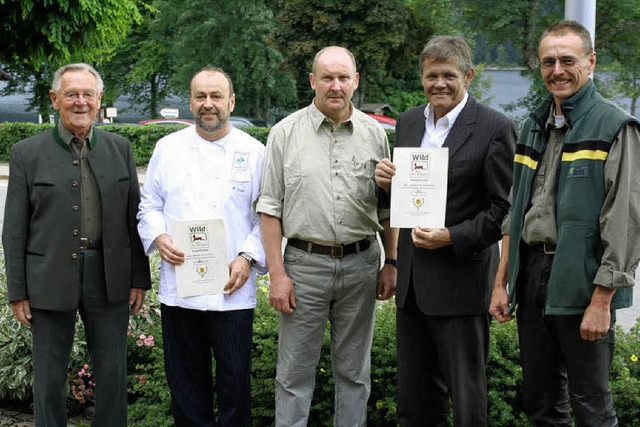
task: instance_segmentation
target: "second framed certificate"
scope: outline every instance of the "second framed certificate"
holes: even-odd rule
[[[175,267],[177,286],[177,297],[183,297],[219,294],[224,292],[224,287],[229,278],[229,273],[226,258],[225,234],[223,221],[219,219],[208,219],[210,220],[173,222],[172,227],[172,233],[173,243],[185,253],[184,263]]]

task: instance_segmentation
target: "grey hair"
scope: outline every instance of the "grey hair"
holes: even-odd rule
[[[424,46],[420,56],[420,71],[422,75],[425,60],[432,60],[438,62],[446,62],[455,60],[459,69],[466,75],[473,67],[471,49],[463,37],[459,36],[451,36],[443,35],[434,37]]]
[[[544,38],[549,35],[554,35],[563,36],[570,33],[576,34],[582,40],[583,50],[585,55],[591,54],[593,51],[593,45],[590,33],[585,27],[575,20],[562,20],[553,24],[543,32],[540,38],[540,44]]]
[[[102,79],[98,72],[90,65],[85,63],[75,63],[73,64],[68,64],[61,67],[56,70],[53,77],[51,88],[52,91],[57,92],[60,90],[62,77],[66,72],[75,71],[85,71],[91,74],[95,77],[96,81],[96,85],[98,93],[102,93],[104,90],[104,84]]]

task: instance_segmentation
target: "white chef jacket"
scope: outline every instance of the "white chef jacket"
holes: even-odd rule
[[[243,131],[232,127],[229,133],[219,140],[211,142],[201,138],[197,133],[194,125],[164,137],[157,142],[146,172],[138,215],[138,230],[147,255],[156,249],[154,240],[163,233],[171,234],[171,222],[176,221],[187,221],[207,219],[222,219],[224,223],[227,258],[228,264],[241,252],[247,252],[256,262],[246,283],[232,295],[206,295],[178,298],[177,293],[175,267],[162,260],[160,275],[159,296],[160,302],[167,305],[199,310],[223,311],[252,308],[256,305],[256,272],[266,273],[266,261],[260,233],[259,218],[253,209],[253,204],[259,194],[265,146]]]

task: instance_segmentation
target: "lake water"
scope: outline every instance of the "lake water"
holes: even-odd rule
[[[529,80],[521,75],[519,71],[509,70],[485,70],[483,74],[490,77],[492,81],[491,87],[487,95],[492,97],[489,105],[510,117],[516,119],[524,118],[529,112],[525,109],[517,109],[511,112],[505,111],[505,106],[518,100],[526,96],[530,86]],[[615,98],[614,101],[618,103],[629,112],[631,101],[627,98]],[[611,74],[604,73],[604,78]]]

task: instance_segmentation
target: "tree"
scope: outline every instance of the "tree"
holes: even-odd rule
[[[36,71],[46,63],[62,64],[68,62],[73,58],[82,58],[86,62],[98,62],[111,53],[113,48],[126,32],[129,26],[140,19],[139,7],[143,4],[141,0],[103,0],[99,1],[77,0],[0,0],[0,59],[0,63],[7,64],[15,63],[32,66]]]
[[[486,34],[490,43],[510,41],[521,51],[526,69],[525,73],[532,81],[531,89],[527,97],[517,103],[517,106],[530,109],[541,101],[548,93],[540,77],[537,61],[538,57],[537,49],[540,35],[552,22],[562,19],[564,2],[548,0],[456,0],[464,11],[465,19],[475,31]],[[597,0],[596,5],[596,21],[595,48],[598,53],[598,71],[607,68],[615,72],[614,78],[610,87],[615,94],[631,98],[631,111],[634,115],[640,93],[640,47],[640,33],[637,23],[640,18],[640,3],[636,0]]]
[[[114,47],[124,35],[130,25],[140,19],[139,7],[143,5],[143,0],[105,0],[99,1],[77,0],[0,0],[0,65],[13,79],[2,93],[24,93],[26,87],[30,88],[29,106],[37,111],[46,121],[51,110],[48,94],[52,73],[58,66],[71,62],[80,62],[99,63],[106,60],[113,52]]]
[[[179,9],[171,0],[164,0],[159,3],[158,29],[174,28],[172,38],[164,41],[171,53],[173,74],[171,84],[177,93],[187,93],[191,78],[196,71],[206,65],[222,67],[232,78],[236,95],[236,113],[269,119],[273,105],[288,105],[295,104],[295,85],[290,73],[281,69],[282,56],[277,50],[266,44],[266,37],[273,30],[274,22],[273,14],[263,0],[229,0],[222,6],[216,6],[216,13],[202,14],[212,8],[212,2],[205,0],[185,0]]]
[[[640,35],[637,24],[640,19],[640,4],[635,0],[599,0],[596,4],[597,9],[596,30],[596,51],[598,55],[598,64],[602,66],[609,65],[608,60],[614,64],[610,66],[614,73],[612,88],[615,94],[631,98],[630,114],[635,115],[640,94],[640,46],[638,42]]]
[[[538,46],[540,34],[553,22],[562,19],[564,2],[559,2],[555,0],[455,0],[463,11],[463,17],[473,31],[486,35],[489,44],[499,44],[505,42],[510,42],[520,51],[524,69],[522,74],[530,79],[532,83],[529,93],[526,97],[516,103],[510,108],[523,107],[529,110],[535,105],[539,104],[548,94],[542,81],[538,66]]]
[[[159,107],[172,92],[168,82],[173,74],[172,65],[172,58],[167,40],[173,40],[175,29],[158,19],[157,0],[155,5],[144,10],[142,20],[131,27],[125,39],[120,42],[113,57],[102,67],[102,76],[105,81],[106,88],[103,103],[111,106],[120,95],[129,95],[136,99],[131,104],[131,108],[146,114],[152,118],[159,118]]]
[[[277,25],[269,41],[285,54],[285,65],[297,79],[299,97],[306,101],[312,96],[307,78],[314,56],[321,48],[331,45],[339,45],[347,48],[356,56],[358,70],[360,74],[360,86],[355,100],[356,105],[370,95],[369,91],[381,93],[389,80],[398,79],[402,82],[406,81],[407,74],[416,75],[416,54],[429,36],[428,29],[420,23],[404,0],[354,0],[347,2],[328,2],[320,0],[280,0],[280,11],[276,18]]]

